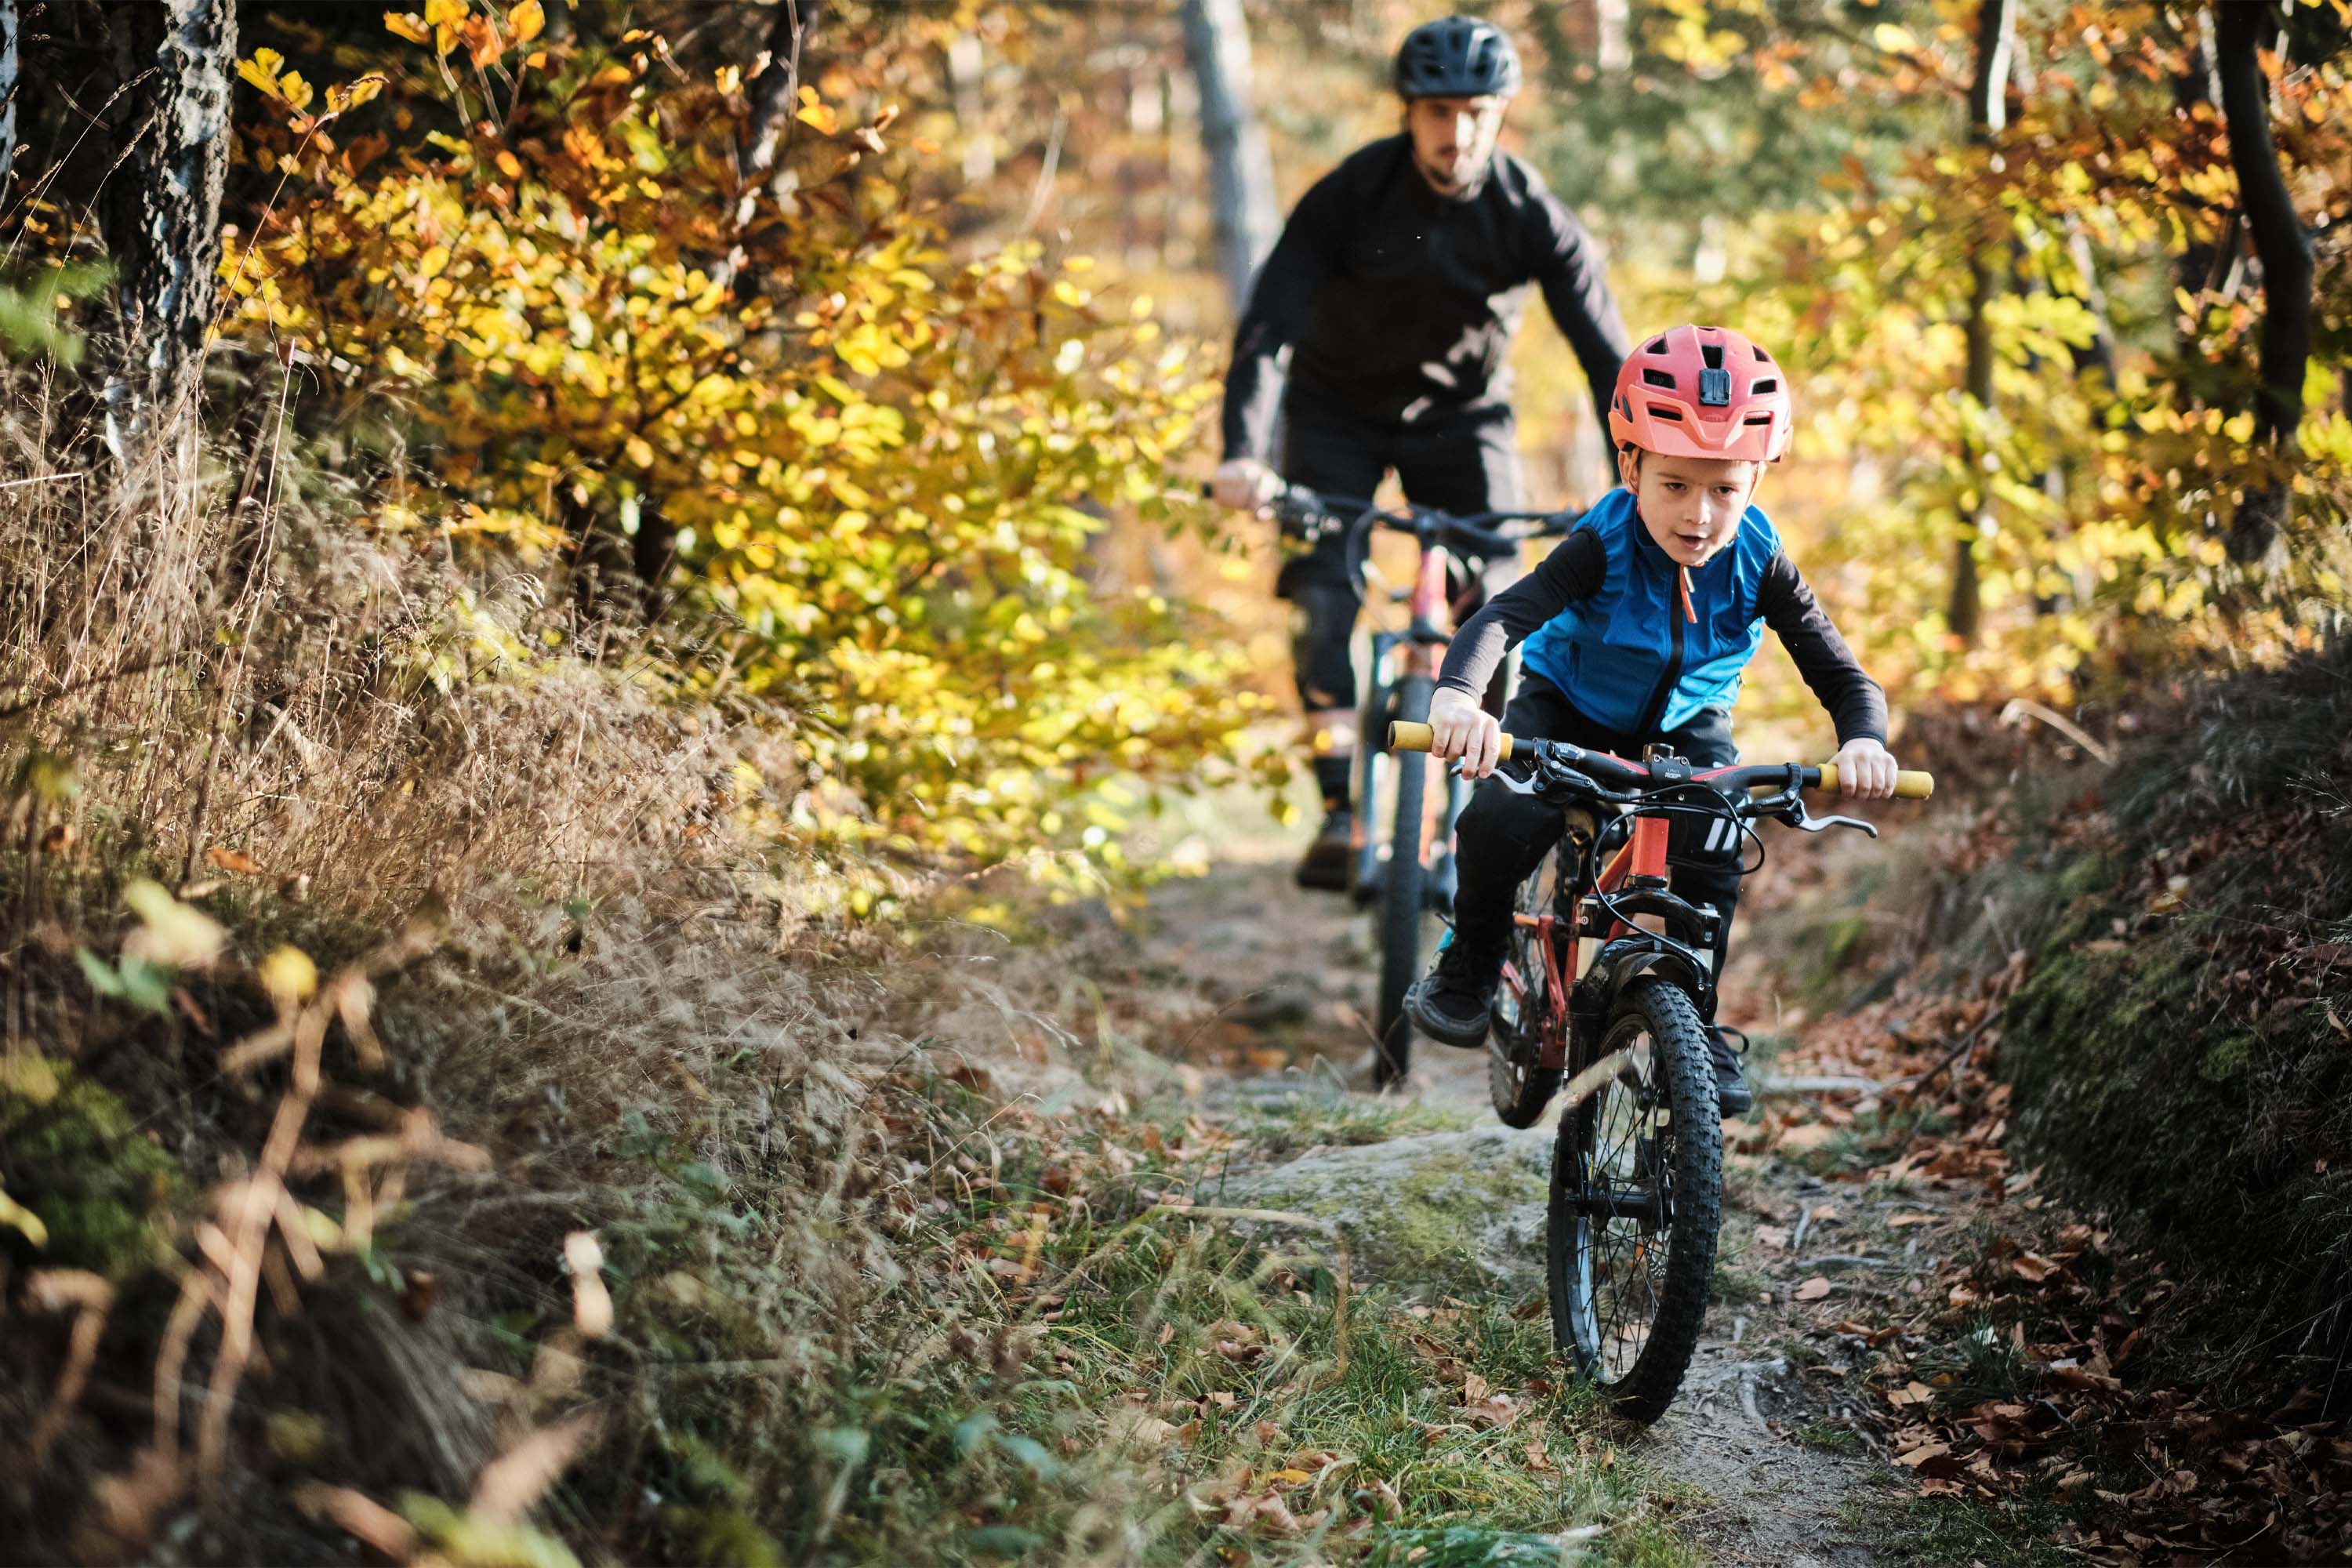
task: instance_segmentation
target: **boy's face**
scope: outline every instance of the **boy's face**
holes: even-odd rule
[[[1630,450],[1619,453],[1621,479],[1636,500],[1637,512],[1654,542],[1680,565],[1703,566],[1737,536],[1741,520],[1760,479],[1762,465],[1751,460],[1707,459]]]
[[[1420,98],[1407,101],[1406,122],[1412,140],[1416,165],[1426,181],[1441,195],[1453,195],[1475,184],[1494,153],[1506,102],[1499,95],[1459,98]]]

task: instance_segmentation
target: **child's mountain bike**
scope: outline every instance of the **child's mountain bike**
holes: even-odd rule
[[[1675,1394],[1697,1342],[1711,1283],[1722,1203],[1722,1133],[1704,1020],[1713,1016],[1715,910],[1678,900],[1668,889],[1665,844],[1673,818],[1705,818],[1710,841],[1760,845],[1753,824],[1769,817],[1811,833],[1843,825],[1876,836],[1873,825],[1849,817],[1807,816],[1802,792],[1838,787],[1835,767],[1773,763],[1702,771],[1659,747],[1636,763],[1561,742],[1503,736],[1502,756],[1519,765],[1496,777],[1560,808],[1567,828],[1559,847],[1521,889],[1490,1043],[1490,1089],[1497,1112],[1512,1126],[1531,1126],[1567,1081],[1548,1201],[1548,1282],[1556,1342],[1629,1419],[1654,1421]],[[1391,732],[1392,751],[1427,750],[1426,724],[1399,724]],[[1901,773],[1897,796],[1924,800],[1934,787],[1927,773]]]
[[[1455,879],[1452,858],[1453,825],[1468,795],[1461,780],[1440,782],[1445,794],[1432,821],[1428,761],[1423,756],[1396,757],[1375,742],[1394,721],[1425,721],[1447,646],[1461,616],[1475,606],[1483,584],[1463,563],[1513,552],[1527,539],[1567,534],[1581,515],[1574,512],[1491,511],[1461,518],[1430,508],[1381,509],[1369,500],[1326,495],[1293,486],[1281,491],[1268,508],[1286,530],[1310,541],[1345,529],[1349,574],[1361,583],[1373,531],[1386,530],[1412,536],[1420,551],[1412,585],[1391,595],[1408,609],[1403,628],[1373,626],[1360,714],[1350,889],[1359,904],[1376,907],[1381,964],[1375,1009],[1377,1045],[1372,1078],[1379,1086],[1402,1081],[1410,1067],[1412,1026],[1404,1015],[1403,995],[1423,967],[1429,913],[1450,915]],[[1456,577],[1469,580],[1464,592],[1454,593]]]

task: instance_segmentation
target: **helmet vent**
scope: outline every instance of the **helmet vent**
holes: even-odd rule
[[[1772,416],[1769,414],[1758,414],[1749,416],[1742,422],[1744,426],[1769,426],[1772,422]]]
[[[1754,356],[1758,361],[1769,363],[1772,363],[1770,354],[1760,345],[1753,345]]]
[[[1672,374],[1654,369],[1643,369],[1643,380],[1647,384],[1669,390],[1675,390],[1677,384],[1675,377]]]
[[[1653,417],[1680,422],[1682,418],[1680,411],[1670,406],[1652,405],[1648,410]]]
[[[1723,366],[1724,347],[1720,343],[1700,344],[1705,367],[1711,370],[1720,370]]]
[[[1778,389],[1777,378],[1766,378],[1753,382],[1749,389],[1751,395],[1759,395],[1773,392]]]
[[[1668,353],[1664,337],[1661,336],[1652,340],[1645,347],[1644,353],[1663,355]]]

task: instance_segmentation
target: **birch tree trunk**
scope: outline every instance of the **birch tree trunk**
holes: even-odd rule
[[[100,210],[104,238],[119,270],[119,310],[124,342],[122,365],[109,391],[110,405],[133,406],[132,425],[144,427],[194,397],[215,300],[236,33],[234,0],[144,0],[111,11],[120,81],[126,84],[117,124],[118,165],[108,181]]]
[[[2242,3],[2216,5],[2216,62],[2232,163],[2240,186],[2240,205],[2262,268],[2264,311],[2261,333],[2256,412],[2258,438],[2284,462],[2291,463],[2304,406],[2303,386],[2313,342],[2314,248],[2287,189],[2270,128],[2271,100],[2257,52],[2277,43],[2277,11],[2272,6]],[[2282,480],[2249,489],[2232,519],[2228,540],[2229,553],[2242,563],[2257,560],[2270,549],[2285,521],[2288,490]]]
[[[1969,101],[1969,143],[1988,147],[2005,126],[2013,42],[2015,0],[1982,0],[1979,15],[1978,58]],[[1980,588],[1976,547],[1990,517],[1990,488],[1980,439],[1964,440],[1964,454],[1977,500],[1973,514],[1962,526],[1955,546],[1947,622],[1948,630],[1964,642],[1973,642],[1980,625]],[[1990,307],[2000,289],[2000,261],[1980,239],[1970,258],[1971,293],[1966,322],[1965,391],[1981,417],[1989,415],[1993,402],[1994,350],[1989,319]]]
[[[1220,263],[1236,314],[1245,308],[1255,272],[1279,235],[1279,218],[1270,154],[1254,108],[1249,41],[1241,0],[1184,0],[1182,16],[1187,58],[1199,89],[1202,141],[1208,160]]]
[[[5,200],[17,135],[21,28],[16,0],[0,0],[0,200]]]

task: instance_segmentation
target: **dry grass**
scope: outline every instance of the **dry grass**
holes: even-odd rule
[[[679,647],[577,613],[561,571],[366,531],[362,485],[267,454],[162,449],[126,484],[50,456],[96,446],[47,420],[62,392],[31,388],[0,426],[20,482],[0,490],[0,731],[17,779],[0,886],[9,1005],[0,1188],[50,1224],[47,1247],[0,1231],[0,1402],[30,1464],[0,1485],[0,1534],[41,1557],[143,1557],[166,1535],[197,1558],[336,1556],[341,1530],[405,1552],[481,1556],[570,1466],[646,1442],[667,1374],[610,1370],[679,1359],[680,1316],[770,1373],[855,1338],[898,1268],[854,1189],[876,1149],[875,1077],[907,1044],[876,1029],[874,985],[814,978],[830,962],[799,934],[815,875],[747,829],[793,789],[785,717],[685,700],[693,671]],[[172,921],[224,926],[218,954],[175,952],[174,994],[159,1010],[95,996],[80,952],[131,973],[121,893],[135,875],[178,889]],[[568,1238],[596,1232],[610,1269],[654,1268],[668,1287],[591,1310],[607,1269],[562,1266]],[[268,954],[289,941],[340,970],[305,1001]]]

